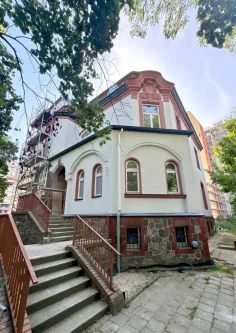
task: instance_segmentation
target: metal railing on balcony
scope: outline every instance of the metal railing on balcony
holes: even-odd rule
[[[37,195],[33,193],[31,193],[20,196],[19,195],[17,209],[18,212],[22,211],[26,211],[30,210],[33,211],[36,216],[47,234],[48,230],[49,222],[49,218],[52,212],[51,211],[47,206]]]
[[[109,243],[106,239],[105,239],[97,232],[86,222],[79,216],[77,215],[74,222],[74,232],[73,245],[79,248],[89,258],[92,263],[102,276],[107,283],[110,289],[113,290],[113,276],[114,256],[116,255],[120,256],[120,253],[113,247]]]
[[[0,215],[0,257],[2,264],[3,272],[7,277],[7,282],[6,287],[11,311],[15,333],[22,333],[25,319],[26,309],[26,305],[29,289],[30,280],[34,284],[38,283],[38,281],[33,268],[24,248],[22,241],[11,215]]]

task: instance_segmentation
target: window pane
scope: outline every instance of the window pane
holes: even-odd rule
[[[96,173],[97,175],[101,175],[102,173],[102,167],[101,166],[96,169]]]
[[[102,176],[97,176],[96,179],[96,184],[95,195],[101,195],[102,193]]]
[[[144,114],[144,127],[151,127],[151,119],[149,114]]]
[[[169,163],[166,165],[166,169],[169,170],[175,170],[175,165],[173,163]]]
[[[143,112],[148,113],[157,113],[158,111],[158,107],[153,105],[143,105]]]
[[[127,168],[132,168],[137,169],[137,163],[134,161],[128,161],[127,164]]]
[[[138,228],[127,228],[127,249],[130,249],[135,250],[140,249],[140,245],[139,230]]]
[[[128,170],[127,175],[127,191],[132,192],[138,192],[138,173],[136,172],[129,172]]]
[[[168,192],[178,192],[178,188],[177,179],[176,173],[167,173],[167,180],[168,188]]]
[[[79,198],[83,198],[84,186],[84,181],[82,178],[79,183]]]
[[[159,128],[160,127],[159,124],[159,119],[158,115],[153,115],[152,118],[153,126],[151,127],[155,128]]]

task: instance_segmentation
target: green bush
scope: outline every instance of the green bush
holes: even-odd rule
[[[228,216],[224,216],[220,215],[222,216],[217,217],[215,223],[215,225],[216,229],[221,226],[222,228],[227,230],[236,231],[236,215]]]

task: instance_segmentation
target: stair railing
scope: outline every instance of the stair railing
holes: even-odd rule
[[[49,223],[49,218],[52,212],[51,211],[48,207],[36,194],[32,193],[28,193],[21,196],[19,196],[17,208],[17,211],[25,211],[32,210],[38,219],[44,229],[46,233],[48,233]]]
[[[74,224],[74,230],[73,245],[79,248],[90,260],[95,267],[100,273],[108,285],[111,290],[113,290],[113,273],[114,259],[114,255],[121,255],[115,248],[111,246],[107,240],[105,239],[97,232],[86,222],[78,215],[76,214]]]
[[[7,281],[6,288],[12,316],[14,329],[15,333],[22,333],[26,312],[26,304],[29,291],[30,280],[34,284],[38,283],[38,281],[19,234],[13,219],[11,215],[0,215],[0,257],[3,270],[3,274],[7,276]]]

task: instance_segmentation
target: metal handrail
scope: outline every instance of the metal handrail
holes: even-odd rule
[[[18,201],[17,211],[23,211],[32,210],[38,219],[45,231],[48,232],[49,224],[49,217],[52,213],[52,212],[46,204],[34,193],[28,193],[23,195],[19,196]]]
[[[83,251],[84,254],[86,254],[93,264],[101,274],[104,279],[108,284],[110,289],[113,290],[113,271],[114,255],[121,255],[114,247],[95,230],[85,221],[78,215],[75,216],[74,230],[73,245],[76,246]]]
[[[8,277],[7,286],[7,291],[14,327],[15,333],[22,333],[25,318],[26,304],[29,291],[30,279],[33,284],[37,284],[38,281],[31,263],[26,252],[23,244],[11,214],[0,215],[0,258],[2,262],[3,270],[4,274]]]

